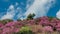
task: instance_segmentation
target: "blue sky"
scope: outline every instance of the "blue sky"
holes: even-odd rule
[[[56,13],[60,10],[60,0],[56,0],[56,2],[54,6],[52,6],[52,9],[51,7],[47,15],[50,16],[56,17]]]
[[[60,14],[60,0],[0,0],[0,18],[2,20],[2,19],[14,19],[15,20],[15,19],[25,19],[27,17],[27,15],[29,15],[31,13],[32,14],[32,13],[35,13],[36,15],[34,18],[37,18],[37,17],[42,17],[42,16],[52,16],[52,17],[57,17],[57,18],[60,18],[60,16],[59,15]],[[58,14],[59,13],[59,14]]]

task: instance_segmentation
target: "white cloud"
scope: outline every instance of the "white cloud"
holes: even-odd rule
[[[33,4],[29,7],[25,14],[27,17],[30,13],[32,13],[30,14],[35,13],[36,17],[35,15],[35,19],[37,17],[47,16],[46,15],[49,9],[52,5],[51,1],[52,3],[52,1],[55,2],[55,0],[35,0]]]
[[[18,11],[17,19],[18,18],[19,18],[19,20],[22,15],[23,15],[21,7],[20,9],[18,6],[16,11]]]
[[[14,4],[17,6],[20,4],[17,2]]]
[[[27,0],[26,5],[27,3],[26,8],[27,9],[33,4],[34,0]]]
[[[26,10],[28,10],[24,13],[26,14],[23,14],[23,9],[20,7],[15,7],[18,5],[20,5],[16,2],[16,6],[15,5],[10,5],[8,9],[6,14],[0,18],[2,19],[0,20],[7,19],[13,19],[15,17],[16,13],[18,13],[16,17],[22,19],[22,20],[26,18],[30,13],[33,14],[31,13],[35,13],[36,17],[35,15],[35,19],[37,17],[47,16],[46,15],[49,9],[52,5],[51,1],[52,3],[52,1],[55,2],[52,0],[28,0],[27,3]],[[23,16],[27,16],[25,18],[21,17]],[[21,4],[23,4],[22,2]]]
[[[10,5],[7,11],[6,15],[2,16],[1,19],[1,20],[6,19],[12,19],[15,14],[13,13],[15,12],[14,7],[13,5]]]
[[[17,18],[15,19],[22,18],[23,12],[22,14],[22,9],[20,7],[14,8],[17,6],[12,5],[11,4],[7,10],[7,12],[3,17],[2,15],[1,20],[8,19],[13,19],[13,21],[16,15]],[[15,14],[18,13],[17,15]]]
[[[7,13],[3,16],[0,18],[1,20],[8,19],[13,19],[13,21],[16,15],[17,18],[16,19],[20,18],[22,15],[22,11],[21,7],[17,6],[20,4],[17,2],[16,1],[15,5],[10,5],[8,9],[7,8]],[[15,14],[18,13],[17,15]]]
[[[56,16],[59,20],[60,18],[60,10],[56,13]]]

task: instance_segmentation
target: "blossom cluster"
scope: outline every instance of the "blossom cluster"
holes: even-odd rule
[[[37,19],[28,20],[16,21],[12,21],[8,22],[5,24],[4,24],[0,22],[0,34],[13,34],[18,33],[23,26],[31,26],[32,30],[32,32],[34,28],[33,28],[34,26],[32,25],[36,25],[35,27],[37,26],[36,30],[37,30],[37,29],[42,31],[45,32],[45,31],[50,32],[56,31],[60,32],[60,20],[56,18],[51,18],[44,16],[45,17],[35,18]],[[39,29],[38,27],[42,26],[43,27]],[[39,25],[41,26],[38,26],[37,25]],[[33,27],[32,28],[32,26],[33,26]]]

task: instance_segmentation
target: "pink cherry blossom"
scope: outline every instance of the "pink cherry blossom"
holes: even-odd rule
[[[0,27],[4,26],[1,22],[0,24]]]
[[[41,25],[45,25],[45,26],[50,24],[51,23],[47,20],[43,21],[42,19],[39,24]]]
[[[46,31],[52,32],[53,31],[52,27],[48,26],[46,26],[43,28],[45,32]]]
[[[2,34],[5,33],[3,34],[10,33],[10,34],[13,33],[13,29],[9,28],[4,28]]]
[[[20,31],[20,28],[15,28],[14,31],[16,33]]]
[[[59,28],[60,28],[60,23],[57,23],[58,24],[54,27]]]
[[[14,22],[10,22],[5,25],[6,26],[12,26],[16,24]]]

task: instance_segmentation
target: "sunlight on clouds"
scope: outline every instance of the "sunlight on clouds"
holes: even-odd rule
[[[46,16],[47,13],[49,9],[52,5],[51,1],[52,3],[52,0],[35,0],[33,4],[29,7],[25,14],[27,17],[31,12],[31,14],[34,13],[36,15],[35,18],[39,17]],[[47,5],[47,9],[46,6],[45,5]],[[54,1],[53,0],[53,2],[54,2]]]
[[[42,17],[42,16],[46,16],[48,11],[52,6],[54,4],[55,0],[28,0],[26,4],[26,8],[24,10],[28,10],[25,13],[23,13],[23,10],[22,7],[19,6],[17,5],[21,5],[17,2],[15,3],[15,5],[10,5],[9,8],[7,9],[7,13],[4,16],[1,17],[1,20],[3,20],[3,19],[13,19],[15,16],[16,15],[17,19],[19,18],[19,19],[22,19],[22,20],[25,19],[30,13],[33,14],[34,13],[36,16],[33,18]],[[25,5],[23,3],[20,4]],[[51,3],[53,1],[53,3]],[[23,17],[24,15],[25,17]],[[17,14],[17,15],[16,14]]]
[[[27,0],[26,5],[27,3],[26,8],[27,9],[33,4],[34,0]]]
[[[12,5],[10,5],[8,10],[13,10],[14,8],[14,6]]]
[[[22,9],[19,7],[13,6],[15,5],[10,5],[8,9],[7,8],[7,12],[3,17],[2,15],[1,20],[6,19],[13,19],[14,21],[15,15],[17,18],[16,19],[20,18],[18,19],[23,18],[20,16],[24,15],[22,13]],[[16,8],[15,9],[15,7],[16,7]],[[16,15],[16,14],[17,14],[18,15]]]
[[[17,2],[14,4],[17,6],[20,4]]]
[[[23,10],[19,7],[18,6],[16,11],[18,11],[17,19],[18,18],[19,18],[19,20],[22,15],[23,15],[22,11]]]
[[[1,20],[6,19],[12,19],[15,14],[13,13],[15,12],[14,7],[13,5],[10,5],[7,11],[6,15],[2,16]]]
[[[60,10],[56,13],[56,17],[60,19]]]

